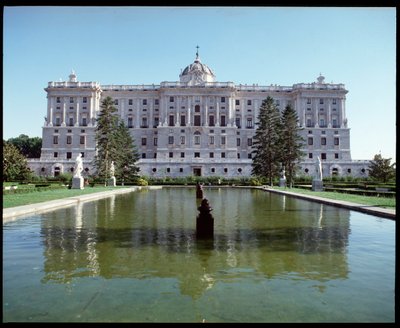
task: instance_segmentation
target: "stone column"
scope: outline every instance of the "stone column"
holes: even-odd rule
[[[228,108],[228,127],[230,127],[234,125],[233,108],[234,108],[233,104],[232,104],[234,100],[233,99],[230,95],[228,98],[228,104],[227,102]]]
[[[66,125],[65,120],[66,110],[66,106],[67,98],[69,97],[63,97],[63,102],[62,107],[63,105],[62,114],[62,119],[61,126],[65,127]]]
[[[314,103],[314,108],[313,112],[314,120],[315,124],[314,122],[314,127],[318,128],[319,126],[319,122],[318,105],[319,101],[318,98],[315,98],[313,99]]]
[[[328,104],[327,117],[327,127],[330,128],[332,127],[331,120],[331,99],[327,99]]]
[[[245,101],[244,99],[240,99],[240,109],[241,123],[241,127],[242,129],[246,127],[245,124],[247,124],[246,119],[246,112]],[[254,101],[254,105],[256,105],[256,98]]]
[[[346,126],[345,122],[346,118],[345,109],[345,100],[343,97],[341,100],[340,106],[341,104],[340,113],[340,123],[341,121],[340,127],[343,128]]]
[[[187,126],[191,126],[191,105],[192,107],[191,97],[189,96],[187,96]]]
[[[139,128],[141,123],[140,120],[140,100],[142,99],[138,98],[136,100],[136,109],[135,113],[136,111],[135,117],[136,115],[136,122],[135,127]]]
[[[54,97],[50,96],[50,98],[48,95],[48,109],[47,122],[47,126],[53,126],[53,120],[54,102]]]
[[[220,116],[219,101],[218,102],[216,97],[215,99],[216,109],[216,121],[215,126],[219,127],[220,125]]]
[[[150,98],[149,101],[148,119],[149,120],[148,124],[150,128],[152,128],[154,124],[154,98]]]
[[[207,127],[208,127],[208,104],[209,100],[207,96],[205,96],[203,97],[204,101],[204,109],[205,107],[204,114],[204,126]]]
[[[176,115],[175,115],[176,117],[175,126],[179,127],[180,125],[180,96],[176,96],[175,99],[175,111]]]
[[[79,103],[80,97],[76,97],[76,117],[74,126],[79,126],[79,119],[80,105],[80,101]]]

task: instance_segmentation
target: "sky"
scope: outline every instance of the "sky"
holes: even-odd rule
[[[385,158],[396,159],[396,7],[385,7],[222,7],[97,7],[5,6],[3,14],[3,136],[5,140],[25,134],[31,137],[42,137],[42,129],[47,111],[47,98],[44,89],[50,81],[68,80],[68,75],[74,70],[79,81],[106,84],[158,84],[163,81],[178,81],[181,70],[194,61],[197,44],[201,60],[215,72],[217,81],[247,84],[292,86],[297,83],[313,83],[321,73],[327,82],[342,83],[349,92],[346,96],[346,112],[350,129],[351,154],[353,160],[371,160],[378,152]]]

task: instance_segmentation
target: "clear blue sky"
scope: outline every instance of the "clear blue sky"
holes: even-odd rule
[[[380,151],[383,157],[395,160],[396,142],[396,112],[395,108],[396,66],[396,12],[394,8],[234,7],[4,7],[3,90],[3,140],[23,134],[40,137],[47,109],[47,101],[44,89],[49,81],[67,80],[72,68],[81,82],[94,81],[104,84],[158,84],[162,81],[178,81],[180,70],[193,62],[198,44],[201,61],[213,69],[217,77],[216,81],[265,85],[275,84],[287,86],[303,82],[314,82],[321,72],[327,82],[344,83],[348,91],[346,105],[348,123],[351,130],[352,159],[371,159]]]

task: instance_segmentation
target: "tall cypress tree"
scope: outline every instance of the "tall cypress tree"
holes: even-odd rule
[[[115,145],[115,149],[119,149],[115,155],[115,175],[117,179],[121,179],[123,181],[131,181],[135,179],[140,169],[136,165],[136,163],[139,159],[139,155],[134,140],[129,131],[129,130],[122,120],[120,120],[117,128],[114,134]]]
[[[253,149],[252,175],[266,177],[269,181],[269,185],[273,186],[273,178],[279,174],[281,153],[280,136],[281,127],[280,120],[280,115],[279,111],[275,105],[272,97],[268,96],[263,102],[260,108],[256,124],[258,125],[255,134],[252,147]]]
[[[94,164],[96,168],[98,176],[106,180],[110,175],[110,167],[111,161],[115,160],[116,155],[118,151],[115,148],[116,143],[113,134],[117,130],[118,122],[118,118],[115,114],[117,110],[114,105],[114,100],[110,97],[106,97],[101,104],[101,109],[97,119],[96,136],[95,135],[96,143],[96,154],[94,160]]]
[[[288,104],[282,113],[281,121],[282,125],[281,136],[282,158],[281,159],[285,169],[288,186],[292,188],[298,162],[300,161],[304,154],[301,150],[304,140],[300,135],[299,131],[303,129],[298,126],[298,117],[296,111]]]

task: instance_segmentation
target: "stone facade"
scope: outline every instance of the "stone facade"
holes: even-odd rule
[[[141,158],[138,163],[141,175],[161,177],[169,176],[174,177],[196,175],[203,176],[236,177],[251,175],[251,163],[252,139],[255,133],[259,108],[263,100],[270,96],[275,100],[278,107],[282,111],[288,103],[297,111],[305,142],[303,150],[306,154],[299,175],[314,175],[316,156],[322,157],[323,176],[338,175],[367,176],[368,161],[352,161],[350,150],[350,130],[347,123],[345,102],[347,91],[343,84],[326,83],[324,77],[320,75],[316,82],[295,84],[291,86],[280,86],[236,85],[232,82],[217,82],[213,71],[201,61],[197,52],[195,61],[181,72],[179,82],[162,82],[158,85],[101,85],[96,82],[79,82],[73,71],[67,82],[49,82],[46,88],[48,103],[46,120],[43,129],[41,159],[29,161],[30,167],[39,175],[53,176],[65,172],[72,172],[75,158],[80,151],[83,155],[84,175],[94,174],[94,169],[91,163],[95,154],[95,126],[102,99],[108,96],[113,98],[120,117],[124,120],[136,142]]]

